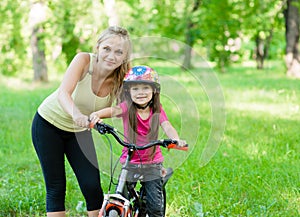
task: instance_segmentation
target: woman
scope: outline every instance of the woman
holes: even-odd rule
[[[48,217],[61,217],[65,216],[65,204],[66,181],[64,159],[64,155],[67,158],[75,174],[85,199],[89,217],[97,216],[103,200],[103,194],[100,182],[100,177],[94,145],[91,133],[88,129],[90,121],[89,117],[91,113],[100,109],[110,106],[118,94],[124,78],[125,74],[130,67],[129,62],[131,47],[129,36],[126,30],[120,27],[109,27],[100,36],[97,42],[96,50],[96,54],[82,53],[78,53],[71,62],[67,70],[60,86],[57,90],[47,97],[39,107],[32,124],[32,140],[42,168],[46,187],[46,208]]]

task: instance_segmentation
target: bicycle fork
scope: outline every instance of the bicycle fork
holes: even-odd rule
[[[128,170],[127,170],[123,168],[120,175],[116,191],[116,193],[112,194],[106,194],[104,195],[104,199],[102,207],[100,210],[98,217],[119,217],[117,216],[126,217],[134,217],[132,216],[131,215],[131,205],[129,200],[123,196],[122,195],[122,194],[126,181]],[[115,214],[109,214],[111,213],[109,212],[113,213]]]

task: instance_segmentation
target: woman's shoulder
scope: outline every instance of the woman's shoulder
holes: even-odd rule
[[[81,69],[81,73],[80,80],[82,80],[85,76],[88,71],[90,63],[90,54],[87,52],[78,52],[74,57],[71,64],[72,65],[76,68],[79,69]]]
[[[89,62],[90,60],[90,53],[86,52],[81,52],[77,53],[74,57],[74,59],[86,62]]]

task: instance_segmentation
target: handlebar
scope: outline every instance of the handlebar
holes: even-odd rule
[[[144,150],[157,145],[160,146],[170,149],[175,149],[187,151],[188,149],[188,144],[187,144],[184,146],[178,146],[178,142],[177,140],[167,139],[158,140],[149,142],[150,143],[140,146],[138,146],[138,145],[126,142],[122,139],[120,137],[118,133],[117,129],[109,125],[102,122],[101,123],[97,123],[92,127],[94,128],[101,134],[111,134],[116,139],[118,143],[125,147],[135,150]]]

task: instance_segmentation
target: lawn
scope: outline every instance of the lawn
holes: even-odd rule
[[[299,80],[286,78],[281,69],[271,65],[260,71],[252,67],[235,66],[228,69],[227,73],[217,75],[207,69],[196,69],[189,72],[182,72],[177,66],[160,64],[156,69],[161,72],[162,88],[162,102],[170,120],[178,130],[182,138],[186,139],[190,145],[190,149],[187,153],[172,151],[166,153],[166,166],[172,166],[175,172],[167,186],[168,199],[167,204],[167,216],[172,217],[204,217],[238,216],[289,217],[300,216],[300,135],[299,131],[300,115],[300,89]],[[57,81],[46,84],[32,84],[25,80],[0,77],[0,106],[1,110],[0,133],[0,216],[44,216],[45,204],[45,189],[40,167],[31,142],[30,131],[31,121],[37,107],[46,96],[59,85]],[[69,216],[85,216],[85,205],[75,178],[67,163],[67,190],[66,205]],[[109,164],[104,163],[102,154],[107,145],[100,135],[94,134],[99,154],[103,190],[107,189],[109,181]]]

